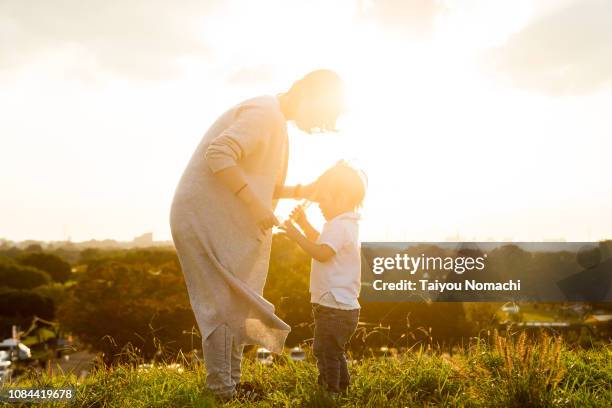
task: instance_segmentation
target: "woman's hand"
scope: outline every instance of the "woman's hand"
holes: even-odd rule
[[[252,215],[255,222],[259,227],[264,232],[269,229],[276,225],[280,225],[278,220],[271,209],[263,204],[258,198],[249,205],[249,209]]]
[[[300,198],[308,199],[310,201],[316,201],[316,198],[318,187],[316,180],[315,182],[305,185],[301,186],[301,191]]]
[[[265,205],[253,192],[248,184],[244,183],[241,188],[236,189],[235,196],[246,204],[255,222],[261,230],[263,232],[280,223],[270,207]],[[238,173],[242,177],[240,172],[236,171],[234,175],[237,177]]]

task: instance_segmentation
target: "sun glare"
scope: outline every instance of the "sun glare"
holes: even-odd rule
[[[564,183],[573,182],[572,192],[583,189],[583,195],[609,204],[612,196],[591,185],[589,174],[605,174],[609,144],[608,94],[558,98],[525,90],[503,81],[482,62],[489,49],[503,45],[532,21],[543,5],[529,1],[446,0],[422,33],[415,34],[409,24],[386,24],[374,10],[378,2],[348,0],[303,2],[273,0],[258,2],[221,2],[206,8],[196,25],[180,32],[201,48],[174,56],[167,66],[177,65],[172,75],[139,81],[102,68],[93,51],[76,45],[62,46],[41,54],[21,69],[22,75],[3,89],[6,112],[3,131],[14,135],[13,149],[51,169],[47,176],[52,182],[40,184],[34,166],[23,168],[21,177],[10,184],[17,198],[48,189],[62,191],[46,204],[57,217],[34,222],[49,224],[45,237],[69,235],[77,239],[110,235],[128,238],[148,228],[164,239],[170,235],[166,214],[173,190],[189,156],[211,122],[231,105],[256,95],[273,94],[288,89],[292,82],[312,69],[327,68],[337,71],[347,84],[349,110],[338,122],[338,134],[307,136],[290,125],[290,157],[287,184],[308,183],[341,158],[357,163],[368,175],[369,187],[363,210],[363,235],[371,240],[440,239],[458,233],[465,236],[540,239],[542,229],[547,235],[586,240],[583,224],[591,223],[602,235],[606,230],[592,210],[590,219],[565,227],[555,224],[544,210],[566,199],[565,214],[594,208],[567,193]],[[130,213],[139,222],[120,228],[110,221],[91,221],[85,209],[77,218],[72,207],[108,209],[107,213]],[[142,199],[127,210],[121,198],[137,184],[143,186]],[[103,158],[113,157],[114,165],[93,164],[88,156],[70,153],[87,147]],[[49,162],[48,150],[62,146],[61,166]],[[6,169],[19,166],[22,155],[14,154],[5,161]],[[25,230],[15,221],[10,227],[25,237],[38,233]],[[133,170],[133,155],[143,156],[138,172]],[[278,214],[287,214],[294,203],[282,203]],[[537,217],[549,219],[546,225],[534,225]],[[589,134],[578,144],[572,135]],[[43,137],[52,128],[57,130],[53,138]],[[30,153],[31,144],[44,147]],[[386,9],[402,8],[399,1]],[[398,20],[411,21],[408,14]],[[578,231],[569,237],[565,230]]]
[[[339,71],[347,83],[350,110],[339,123],[340,133],[336,136],[320,138],[314,143],[294,133],[292,143],[292,160],[289,182],[301,182],[312,179],[341,156],[358,163],[368,175],[370,183],[363,211],[364,235],[373,240],[445,239],[457,235],[484,238],[542,239],[537,230],[558,231],[562,236],[562,230],[526,221],[521,212],[535,208],[533,218],[543,215],[539,209],[551,205],[541,193],[541,159],[563,125],[545,116],[551,100],[499,85],[484,73],[477,52],[492,45],[501,43],[527,22],[532,11],[527,2],[521,2],[515,7],[509,5],[502,10],[479,3],[479,7],[456,14],[452,7],[437,23],[432,35],[409,42],[382,27],[357,19],[338,18],[337,29],[350,33],[352,45],[318,42],[322,46],[306,60],[316,60],[316,55],[325,55],[330,67]],[[482,21],[492,21],[494,16],[506,12],[504,23],[494,27],[482,26]],[[561,156],[547,158],[551,168],[565,167]],[[323,25],[315,35],[322,39],[329,34]],[[291,204],[284,204],[280,213],[288,212]],[[512,223],[513,216],[522,219],[522,223]],[[479,33],[488,32],[489,36],[479,38]],[[584,239],[579,231],[573,238]],[[398,222],[405,228],[393,228]]]

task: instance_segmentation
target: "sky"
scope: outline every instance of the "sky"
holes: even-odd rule
[[[467,240],[553,240],[582,241],[612,238],[612,43],[612,2],[604,0],[423,0],[253,1],[61,0],[0,0],[0,238],[78,241],[109,238],[124,240],[152,231],[156,240],[170,239],[168,215],[174,189],[196,145],[215,118],[236,103],[256,95],[280,93],[311,69],[328,68],[338,71],[347,84],[350,111],[339,121],[340,133],[329,135],[306,135],[290,125],[290,162],[287,183],[308,183],[339,159],[351,160],[368,174],[368,190],[362,213],[362,241],[441,241],[455,236]],[[283,218],[295,203],[281,203],[277,213]],[[322,219],[313,205],[308,213],[319,225]]]

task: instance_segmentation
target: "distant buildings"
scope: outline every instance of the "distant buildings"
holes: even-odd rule
[[[131,241],[118,241],[113,239],[97,240],[94,239],[80,242],[64,241],[39,241],[31,240],[16,242],[0,238],[0,249],[16,248],[22,250],[34,250],[36,247],[39,250],[51,250],[59,248],[66,248],[79,250],[89,248],[103,249],[122,248],[126,249],[136,247],[140,248],[147,247],[162,247],[173,246],[173,241],[155,241],[152,232],[148,232],[136,237]]]
[[[146,247],[153,246],[154,243],[153,238],[153,234],[152,232],[148,232],[134,238],[132,242],[134,246],[139,247]]]

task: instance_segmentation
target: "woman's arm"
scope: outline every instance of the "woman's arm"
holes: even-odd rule
[[[294,186],[283,186],[275,190],[274,195],[274,199],[314,199],[316,189],[315,182],[307,185],[298,184]]]
[[[279,223],[272,210],[266,207],[254,193],[248,184],[241,170],[238,166],[231,166],[218,171],[214,174],[222,184],[235,194],[239,199],[245,203],[251,212],[256,222],[262,230],[266,230]]]
[[[298,198],[296,192],[299,188],[298,186],[281,186],[274,191],[274,198],[277,199],[287,199],[291,198],[294,199]]]
[[[271,210],[254,194],[238,164],[242,159],[258,152],[258,147],[264,143],[266,134],[264,130],[268,127],[271,120],[269,111],[259,106],[245,106],[239,112],[234,122],[210,143],[205,153],[205,159],[210,169],[220,182],[245,203],[253,216],[255,221],[262,230],[266,230],[279,223]]]

